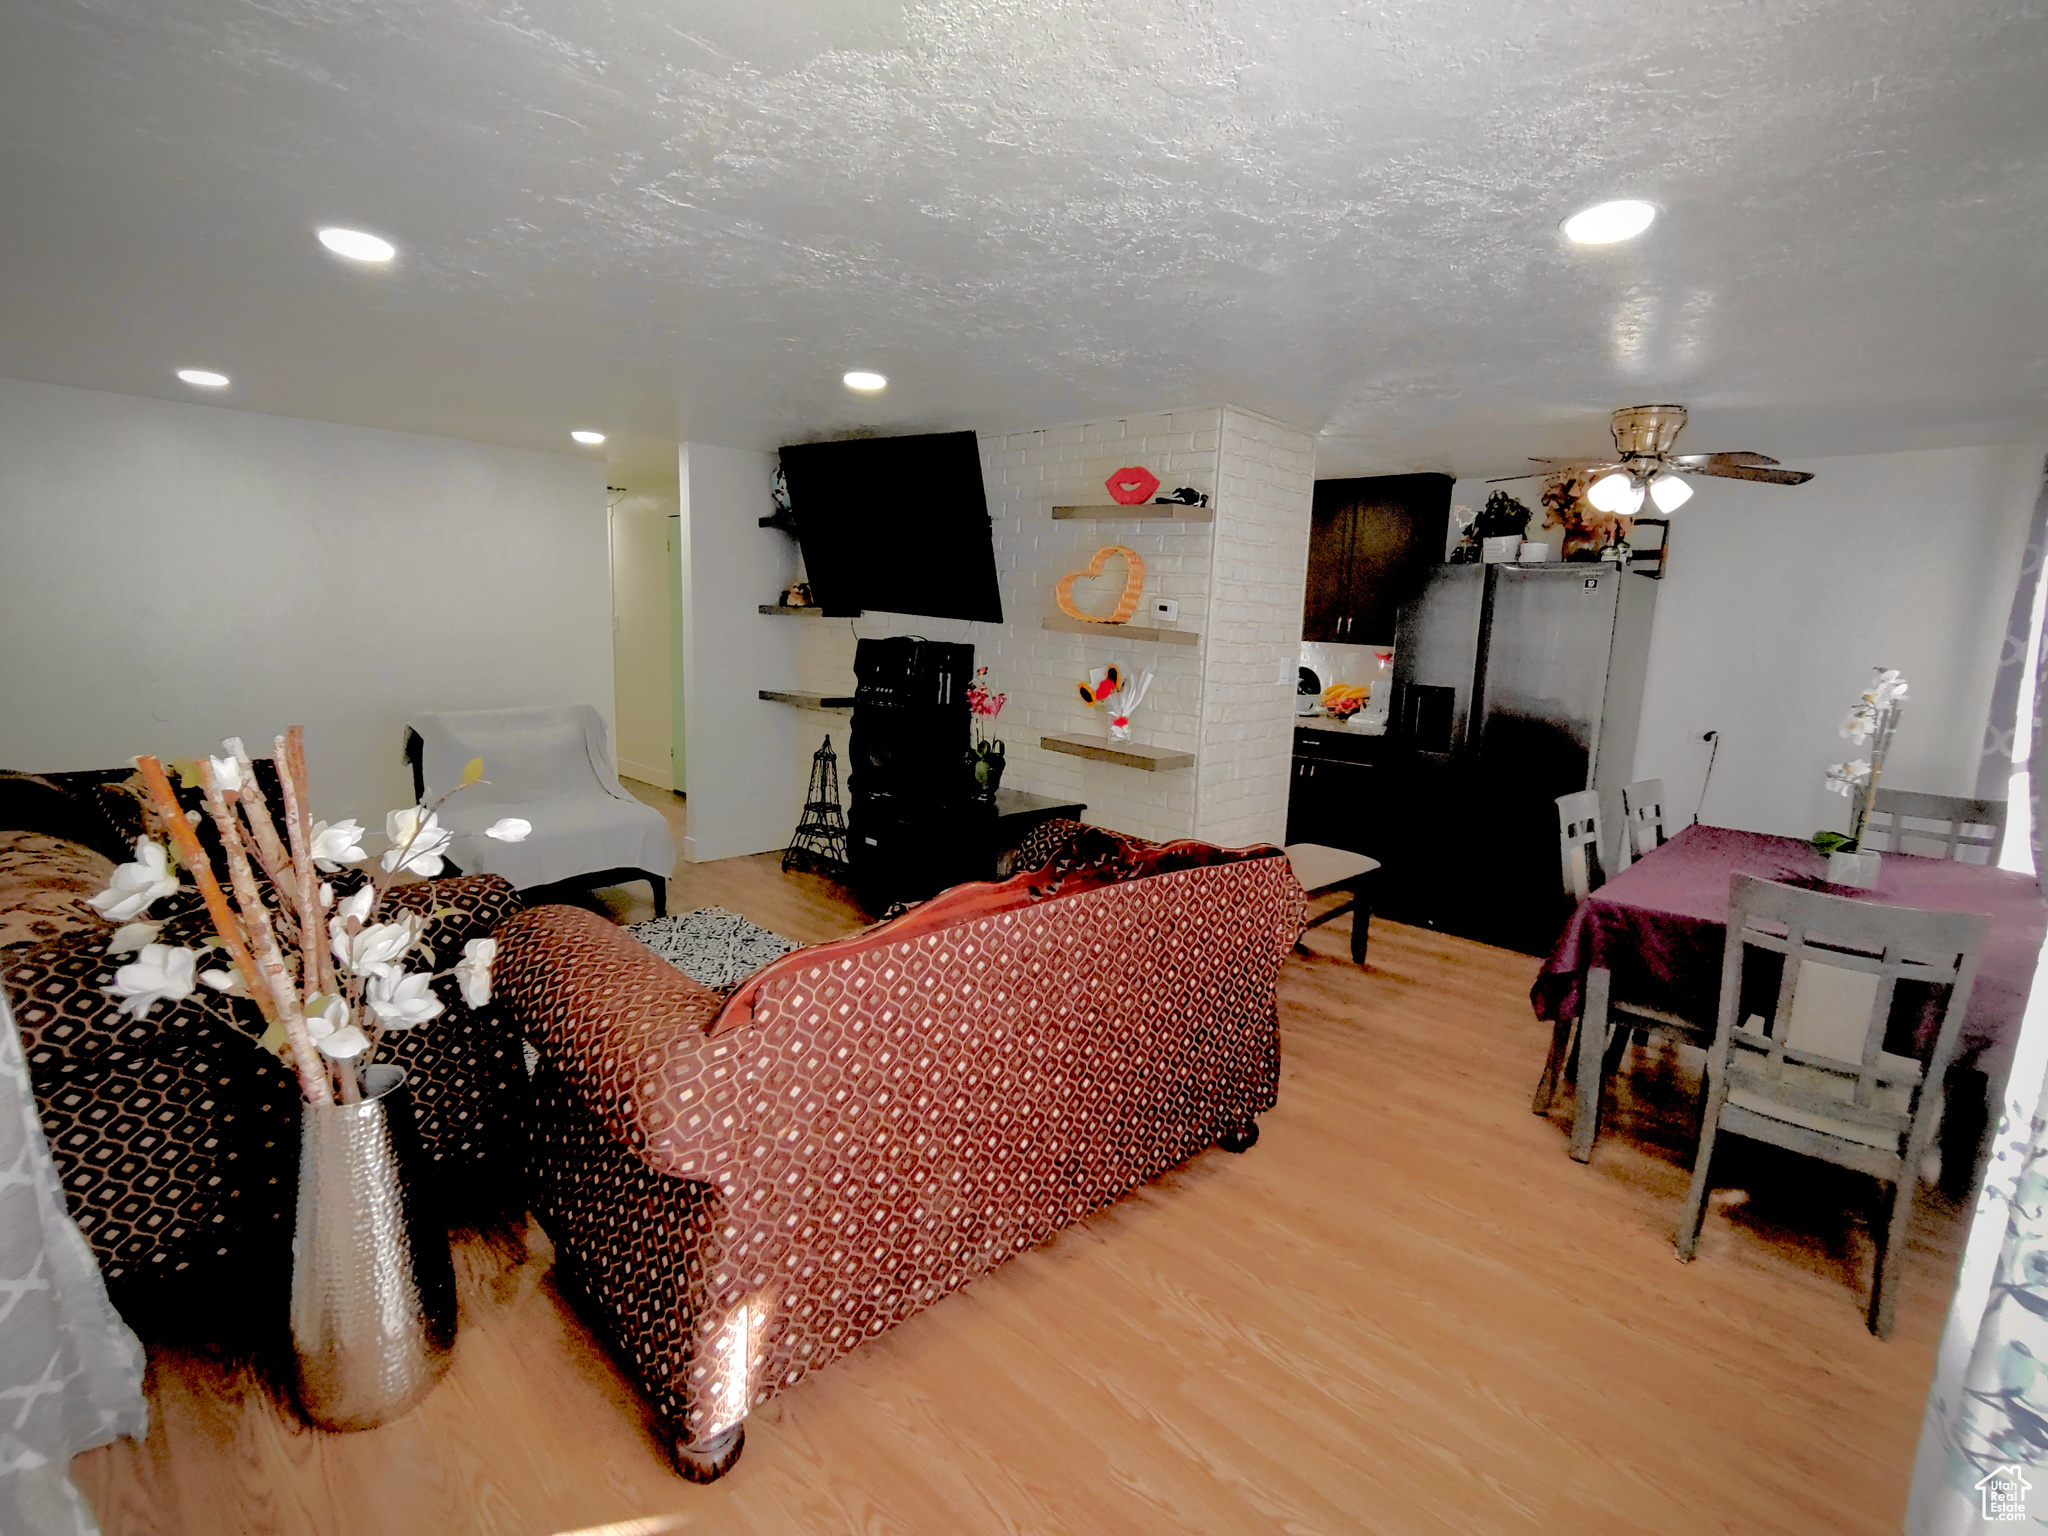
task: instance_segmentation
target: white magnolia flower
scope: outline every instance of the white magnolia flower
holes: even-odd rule
[[[131,953],[155,942],[161,925],[157,923],[140,921],[125,924],[117,929],[108,941],[107,954]]]
[[[370,1043],[366,1034],[350,1020],[350,1013],[346,1000],[339,995],[317,994],[309,1003],[305,1016],[309,1033],[323,1055],[336,1060],[349,1060],[366,1050]]]
[[[444,1006],[431,992],[432,976],[425,972],[401,973],[392,968],[372,975],[367,990],[367,1004],[385,1029],[407,1029],[435,1018],[444,1010]]]
[[[136,860],[116,868],[106,890],[88,901],[107,921],[124,924],[138,917],[159,899],[176,891],[179,886],[179,878],[163,846],[145,836],[136,840]]]
[[[353,935],[347,934],[339,918],[329,925],[333,951],[338,962],[353,973],[374,977],[396,969],[397,963],[418,942],[425,922],[417,913],[405,913],[394,921],[372,925]]]
[[[237,974],[229,970],[216,968],[200,973],[198,979],[201,983],[218,992],[239,996],[248,995]]]
[[[332,908],[335,900],[334,889],[331,882],[322,882],[319,887],[318,896],[319,909],[324,911]]]
[[[138,1018],[145,1016],[158,1000],[181,1001],[194,991],[197,952],[191,949],[152,944],[143,947],[135,961],[118,969],[112,985],[104,990],[121,999],[120,1010]]]
[[[224,795],[233,795],[245,787],[240,763],[234,756],[227,757],[210,757],[209,760],[216,788]]]
[[[520,842],[530,835],[532,827],[530,822],[516,817],[506,817],[499,820],[486,829],[485,833],[487,837],[506,842]]]
[[[376,892],[373,886],[367,883],[343,900],[335,914],[334,921],[342,923],[353,921],[360,923],[366,921],[376,902]]]
[[[321,871],[332,873],[342,865],[357,862],[369,857],[361,845],[365,829],[352,818],[335,823],[320,821],[314,822],[311,856]]]
[[[480,1008],[489,1003],[491,995],[492,971],[496,948],[495,938],[469,940],[465,945],[463,959],[453,969],[465,1002],[472,1008]]]
[[[437,816],[417,806],[389,812],[386,819],[387,835],[393,846],[382,857],[383,868],[390,873],[403,868],[426,877],[438,876],[443,866],[443,855],[452,839],[452,833],[439,825]]]

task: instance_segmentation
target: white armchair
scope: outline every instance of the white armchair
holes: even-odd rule
[[[417,714],[409,720],[407,746],[417,797],[425,804],[457,785],[468,761],[483,759],[485,784],[453,800],[441,813],[442,824],[454,834],[448,856],[464,873],[497,873],[522,890],[572,883],[592,887],[643,879],[651,885],[657,916],[666,913],[666,878],[672,873],[676,853],[662,813],[631,796],[619,783],[604,720],[591,705],[581,705]],[[517,844],[487,838],[484,829],[506,816],[531,822],[532,834]]]

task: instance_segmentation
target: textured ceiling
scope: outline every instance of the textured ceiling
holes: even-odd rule
[[[1667,398],[1693,407],[1685,449],[1753,448],[1784,458],[2048,436],[2048,6],[1917,0],[1480,0],[1467,4],[981,0],[414,0],[11,0],[0,59],[0,374],[185,399],[173,367],[221,368],[240,407],[560,449],[570,426],[602,427],[620,479],[671,474],[676,436],[758,446],[859,426],[1017,428],[1190,403],[1237,402],[1323,433],[1320,472],[1506,472],[1524,455],[1599,448],[1609,407]],[[1666,212],[1631,246],[1585,253],[1562,245],[1557,220],[1590,200],[1645,196]],[[385,233],[402,254],[381,273],[334,261],[310,237],[327,222]],[[852,397],[837,376],[856,365],[891,375],[886,396]]]

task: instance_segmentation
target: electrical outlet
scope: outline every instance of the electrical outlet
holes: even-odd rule
[[[1177,621],[1179,606],[1176,600],[1160,598],[1152,601],[1149,610],[1151,617],[1159,623],[1171,624]]]

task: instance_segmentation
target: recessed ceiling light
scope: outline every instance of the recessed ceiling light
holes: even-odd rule
[[[884,375],[873,371],[855,370],[843,374],[843,381],[845,386],[856,391],[867,392],[879,391],[887,386],[888,380]]]
[[[395,247],[384,239],[364,232],[336,227],[320,229],[317,233],[321,243],[336,254],[361,262],[380,263],[390,261],[395,255]]]
[[[572,430],[571,435],[573,440],[580,444],[591,446],[602,445],[606,440],[605,434],[599,432],[587,430]]]
[[[200,369],[182,369],[177,371],[176,376],[182,381],[192,385],[208,388],[222,388],[230,383],[229,376],[213,371]]]
[[[1601,245],[1628,240],[1643,232],[1657,217],[1657,208],[1646,202],[1635,200],[1618,200],[1595,205],[1567,218],[1562,226],[1565,236],[1576,244]]]

